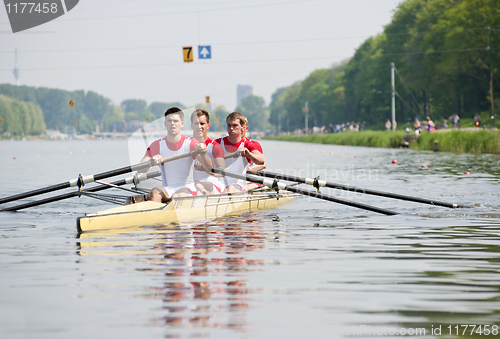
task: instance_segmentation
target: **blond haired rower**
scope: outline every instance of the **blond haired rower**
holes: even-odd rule
[[[211,160],[214,167],[225,169],[225,164],[224,157],[225,155],[221,145],[216,143],[208,137],[208,130],[210,126],[210,116],[208,112],[199,108],[191,114],[191,127],[193,131],[193,138],[199,142],[205,144],[207,148],[207,155]],[[195,183],[198,192],[204,195],[222,193],[225,188],[224,182],[218,179],[219,176],[211,173],[205,170],[199,161],[195,161],[194,166],[193,176]]]

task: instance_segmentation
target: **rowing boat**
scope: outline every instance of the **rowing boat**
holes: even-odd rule
[[[87,214],[77,219],[77,232],[83,232],[118,228],[188,223],[196,221],[210,220],[236,214],[262,209],[273,208],[288,202],[295,198],[297,194],[284,191],[278,192],[267,189],[259,189],[251,191],[233,194],[225,194],[174,198],[167,204],[150,201],[135,203]]]

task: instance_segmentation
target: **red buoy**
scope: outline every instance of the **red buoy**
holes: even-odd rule
[[[371,157],[370,161],[374,161],[373,157],[372,159]]]
[[[422,167],[423,168],[425,169],[429,167],[425,164],[423,164]]]
[[[465,175],[469,175],[470,174],[469,171],[465,171],[464,173]]]
[[[392,162],[393,164],[397,164],[397,160],[395,159],[393,159]]]

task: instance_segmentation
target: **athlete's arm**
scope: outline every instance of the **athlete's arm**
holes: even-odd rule
[[[163,159],[161,155],[159,153],[159,142],[160,141],[156,140],[148,147],[144,156],[140,162],[142,163],[144,162],[148,162],[152,159],[154,159],[156,164],[156,165],[160,165]],[[150,169],[148,168],[146,169],[138,170],[137,172],[141,173],[145,173]]]

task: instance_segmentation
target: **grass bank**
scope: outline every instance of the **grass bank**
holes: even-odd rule
[[[461,152],[472,153],[489,153],[500,154],[500,131],[490,131],[481,129],[476,131],[466,131],[456,130],[448,132],[434,133],[424,133],[417,138],[415,142],[411,145],[411,149],[420,150],[432,150],[434,145],[434,141],[438,140],[439,146],[439,151]]]
[[[352,132],[348,131],[348,132],[320,135],[307,135],[297,136],[293,135],[287,136],[278,136],[265,139],[288,141],[307,142],[311,143],[328,144],[375,147],[392,148],[398,148],[403,143],[403,136],[407,133],[403,132],[372,131]]]
[[[489,153],[500,154],[500,132],[483,130],[471,131],[454,130],[454,131],[435,133],[422,133],[410,147],[411,149],[420,150],[433,150],[435,140],[439,141],[439,151],[475,153]],[[360,132],[347,132],[322,135],[282,136],[269,137],[265,139],[274,140],[304,142],[312,143],[359,146],[390,148],[400,148],[403,142],[403,136],[407,134],[402,131],[391,132],[383,131],[364,131]]]

